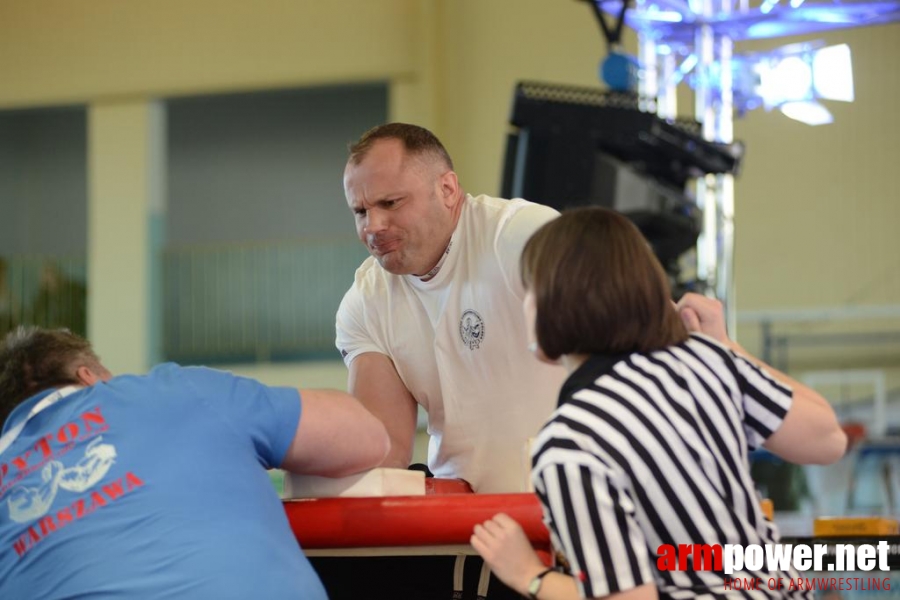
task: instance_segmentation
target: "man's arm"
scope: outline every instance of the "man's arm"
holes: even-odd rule
[[[495,243],[506,285],[519,298],[525,297],[520,277],[519,266],[522,251],[526,242],[542,225],[559,216],[559,212],[549,207],[540,204],[528,203],[514,214],[502,228]],[[525,202],[520,199],[516,202]]]
[[[785,460],[798,464],[831,464],[840,459],[846,450],[847,438],[841,427],[833,410],[827,400],[815,391],[754,357],[727,336],[722,305],[719,301],[696,294],[686,294],[677,305],[679,313],[688,330],[703,333],[729,347],[737,354],[766,371],[770,376],[793,390],[793,402],[780,426],[764,443],[763,447]]]
[[[388,453],[390,442],[384,426],[353,397],[345,393],[334,390],[300,390],[302,408],[299,422],[295,435],[280,467],[291,472],[332,477],[346,476],[378,466]]]
[[[402,381],[392,361],[384,354],[373,352],[367,352],[356,357],[349,365],[348,390],[374,415],[385,425],[390,440],[391,448],[381,465],[382,467],[407,468],[412,458],[417,419],[417,403]]]

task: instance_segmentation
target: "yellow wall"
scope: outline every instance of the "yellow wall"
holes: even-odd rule
[[[900,304],[900,195],[897,178],[900,172],[900,112],[897,107],[900,89],[900,24],[836,32],[820,37],[832,44],[848,42],[852,51],[856,100],[851,104],[827,102],[836,122],[828,126],[810,127],[776,113],[754,112],[736,123],[736,136],[746,142],[748,151],[744,172],[737,182],[736,197],[738,298],[741,307],[801,307],[813,305],[835,306],[854,301],[861,304]]]
[[[391,118],[414,120],[436,129],[454,156],[465,189],[497,194],[513,83],[523,78],[593,86],[605,46],[589,6],[573,0],[261,0],[156,0],[149,2],[114,0],[0,0],[0,108],[102,101],[377,80],[391,81]],[[849,42],[853,51],[857,100],[852,105],[829,104],[837,123],[813,129],[775,113],[756,112],[737,122],[736,137],[747,141],[748,155],[737,183],[737,307],[744,309],[838,305],[853,300],[863,304],[900,303],[900,205],[895,178],[900,158],[900,111],[894,106],[900,92],[900,24],[821,35],[830,43]],[[625,45],[634,48],[634,36],[629,33]],[[779,45],[777,41],[754,44],[758,47]]]
[[[895,107],[900,91],[900,23],[806,37],[831,44],[848,43],[853,53],[856,101],[851,104],[828,102],[836,123],[813,128],[776,113],[757,111],[735,121],[735,136],[747,144],[747,157],[736,185],[736,307],[740,310],[900,303],[900,182],[895,180],[900,162],[900,111]],[[597,86],[597,66],[607,50],[589,7],[581,2],[534,0],[455,0],[441,3],[442,42],[441,75],[437,129],[453,155],[464,186],[472,192],[499,192],[504,141],[514,82],[525,79]],[[897,349],[897,344],[792,350],[792,366],[813,369],[817,361],[848,366],[886,365]],[[896,318],[887,323],[856,322],[835,324],[830,332],[898,329]],[[758,325],[739,326],[738,336],[751,351],[761,351]],[[740,44],[737,51],[771,49],[798,38]],[[689,91],[680,94],[679,114],[691,117],[693,99]],[[900,369],[889,370],[890,388],[900,383]],[[625,47],[635,53],[635,35],[626,31]]]
[[[519,80],[532,80],[597,86],[597,67],[606,50],[599,28],[588,5],[581,2],[536,0],[454,0],[442,3],[444,29],[443,88],[440,98],[440,132],[455,160],[464,185],[469,191],[498,194],[500,188],[502,159],[514,83]]]
[[[0,0],[0,107],[84,102],[112,96],[157,96],[282,87],[411,76],[415,61],[414,32],[422,8],[416,0],[348,0],[341,2],[302,0],[155,0],[147,2],[124,0]]]
[[[753,309],[843,305],[852,301],[862,304],[900,304],[900,193],[895,179],[900,159],[900,67],[900,24],[815,35],[831,44],[849,42],[853,53],[856,99],[853,104],[827,103],[836,120],[831,126],[810,127],[776,113],[754,112],[736,121],[736,137],[746,142],[748,155],[736,187],[736,272],[738,309]],[[445,45],[443,65],[444,90],[440,98],[440,130],[455,158],[464,185],[472,191],[499,191],[502,153],[513,83],[525,78],[596,86],[597,66],[606,49],[588,6],[580,2],[548,2],[544,0],[456,0],[442,4],[446,23],[454,35]],[[748,44],[751,49],[772,48],[786,42],[779,40]],[[691,115],[690,95],[684,93],[680,113]],[[634,50],[634,35],[627,36],[625,45]]]

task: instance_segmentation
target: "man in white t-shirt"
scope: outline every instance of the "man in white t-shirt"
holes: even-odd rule
[[[361,240],[372,255],[359,268],[337,314],[337,345],[349,369],[348,390],[386,425],[393,447],[382,466],[404,468],[411,462],[419,404],[427,411],[430,440],[427,465],[436,477],[465,479],[479,493],[520,492],[528,490],[528,443],[554,408],[566,371],[540,363],[529,352],[522,306],[523,294],[518,265],[523,244],[538,227],[557,216],[555,209],[529,202],[468,195],[460,186],[450,158],[440,141],[430,132],[418,126],[394,123],[373,128],[352,146],[344,175],[345,193]],[[479,579],[479,596],[484,596],[487,578]],[[490,599],[504,591],[494,584]]]
[[[467,480],[476,492],[519,492],[527,490],[527,443],[553,409],[564,377],[564,369],[542,365],[530,355],[521,305],[524,296],[518,266],[522,245],[539,226],[558,215],[552,208],[524,201],[467,195],[461,188],[447,152],[434,135],[421,127],[396,123],[374,128],[353,145],[343,179],[348,203],[354,214],[358,235],[372,255],[362,264],[337,313],[337,344],[349,368],[349,390],[388,427],[393,449],[383,466],[406,468],[411,460],[418,404],[427,411],[430,439],[428,465],[434,476]]]

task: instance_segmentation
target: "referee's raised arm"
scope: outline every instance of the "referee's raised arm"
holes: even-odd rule
[[[709,336],[732,349],[737,354],[759,367],[774,379],[792,390],[793,401],[780,425],[766,440],[763,445],[767,450],[792,463],[825,465],[835,463],[844,455],[847,445],[847,437],[828,401],[814,390],[756,358],[727,336],[722,305],[720,301],[697,294],[690,293],[685,295],[676,306],[688,331],[702,333]]]

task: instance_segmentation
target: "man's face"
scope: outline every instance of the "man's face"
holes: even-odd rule
[[[400,140],[386,139],[375,143],[358,165],[348,164],[344,174],[344,185],[347,202],[353,212],[358,236],[368,250],[389,273],[422,275],[428,272],[438,261],[445,249],[454,228],[453,208],[457,199],[452,189],[445,185],[448,177],[456,178],[452,172],[425,157],[409,157]]]

